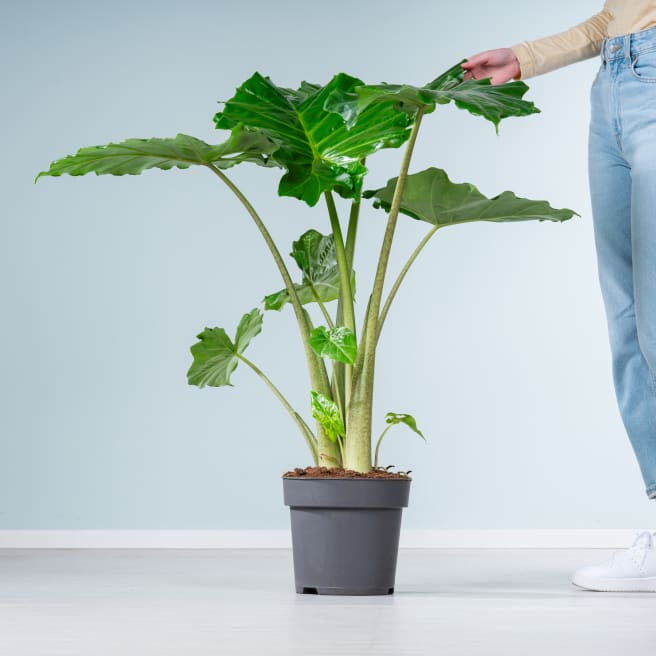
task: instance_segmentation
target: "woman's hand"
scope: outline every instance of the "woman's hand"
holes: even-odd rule
[[[499,48],[501,49],[488,50],[474,55],[460,65],[465,71],[464,78],[465,80],[473,78],[476,79],[491,78],[491,84],[496,85],[505,83],[513,79],[519,79],[521,74],[519,62],[511,48]]]

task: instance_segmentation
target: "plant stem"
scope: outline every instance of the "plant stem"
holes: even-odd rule
[[[422,250],[438,229],[443,226],[438,224],[433,227],[424,237],[415,249],[402,269],[393,285],[385,302],[379,318],[377,340],[380,336],[380,333],[386,317],[397,292],[405,277],[408,271]]]
[[[343,301],[342,307],[344,315],[344,325],[355,333],[355,323],[351,283],[351,273],[348,266],[344,242],[339,219],[332,194],[329,190],[324,193],[327,203],[335,246],[337,262],[340,280],[340,290]]]
[[[310,329],[307,316],[301,304],[289,272],[275,243],[263,222],[249,201],[235,184],[219,169],[209,162],[206,166],[226,184],[239,200],[253,220],[265,241],[279,270],[293,306],[305,352],[311,383],[313,389],[326,395],[330,395],[330,384],[325,366],[322,359],[317,356],[311,348],[309,341]],[[317,430],[320,465],[324,454],[333,458],[339,460],[339,451],[327,437],[322,427],[317,423]]]
[[[346,446],[346,458],[343,466],[363,472],[371,471],[371,420],[373,401],[373,387],[379,313],[386,271],[403,192],[415,143],[423,115],[423,109],[419,107],[405,151],[397,181],[379,257],[364,331],[365,335],[360,346],[355,366],[356,374],[353,381]]]
[[[360,207],[360,195],[357,199],[352,201],[349,217],[345,250],[346,254],[347,266],[349,273],[349,280],[353,281],[353,263]],[[334,399],[338,404],[342,413],[345,425],[347,420],[345,387],[346,383],[346,368],[344,363],[337,362],[333,362],[333,369],[332,382],[334,389]],[[343,299],[340,293],[338,300],[336,315],[336,325],[343,325]],[[352,381],[353,376],[351,367],[349,379]],[[350,289],[354,298],[353,287]],[[362,159],[363,166],[366,159]]]
[[[315,300],[319,306],[329,328],[334,328],[334,323],[324,303],[320,298],[312,282],[307,280]]]
[[[340,223],[331,191],[326,191],[325,196],[328,209],[335,246],[336,256],[340,280],[340,295],[341,307],[345,327],[351,330],[355,337],[356,331],[353,297],[351,285],[351,268],[349,267]],[[344,413],[343,422],[347,425],[349,403],[351,394],[352,376],[352,365],[346,364],[344,368]]]
[[[346,418],[345,406],[346,402],[345,391],[345,364],[337,361],[333,361],[332,366],[332,382],[335,396],[333,398],[340,408],[346,426]],[[338,298],[338,302],[335,321],[338,326],[343,325],[342,297],[340,293]]]
[[[392,424],[389,424],[383,431],[380,436],[378,440],[375,448],[374,461],[374,467],[378,467],[378,460],[379,448],[383,438],[389,429],[391,428]]]
[[[340,454],[341,454],[342,462],[344,462],[345,455],[343,442],[341,437],[337,437],[337,442],[339,446]]]
[[[262,379],[291,416],[300,429],[311,451],[314,460],[314,464],[318,466],[318,452],[317,441],[310,428],[299,414],[293,408],[281,392],[265,374],[253,363],[242,354],[235,353],[236,357],[247,365]]]
[[[342,397],[342,389],[340,388],[339,375],[336,365],[342,363],[337,363],[337,361],[333,361],[331,376],[331,386],[332,398],[335,402],[339,408],[341,414],[344,419],[345,414]]]
[[[346,250],[347,265],[350,273],[352,271],[353,263],[356,240],[359,216],[360,208],[361,205],[360,198],[352,202],[349,217],[345,250]]]

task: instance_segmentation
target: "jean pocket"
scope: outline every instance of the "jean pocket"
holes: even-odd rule
[[[631,63],[631,71],[634,77],[644,82],[656,83],[656,48],[648,51],[636,53],[633,57]]]

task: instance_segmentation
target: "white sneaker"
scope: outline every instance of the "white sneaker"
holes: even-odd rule
[[[576,570],[572,577],[572,584],[589,590],[602,591],[627,592],[656,592],[656,532],[644,531],[637,531],[635,539],[631,547],[614,553],[609,559],[601,563],[582,567]]]

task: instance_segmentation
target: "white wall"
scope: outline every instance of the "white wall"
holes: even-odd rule
[[[0,44],[4,133],[1,279],[3,299],[0,440],[0,528],[153,528],[280,529],[289,525],[279,477],[287,469],[308,464],[305,444],[266,388],[245,369],[236,371],[234,390],[187,387],[188,349],[204,326],[220,325],[232,332],[241,314],[280,286],[275,268],[249,220],[227,191],[203,171],[148,172],[141,177],[45,179],[33,186],[34,174],[75,148],[131,137],[170,136],[182,131],[218,143],[210,118],[241,81],[257,70],[290,87],[306,79],[323,83],[340,70],[370,81],[424,83],[469,54],[561,31],[598,11],[600,2],[544,2],[509,0],[500,8],[481,0],[456,3],[408,1],[402,3],[364,2],[160,2],[13,2],[0,7]],[[471,224],[441,231],[406,280],[381,339],[375,420],[379,429],[386,411],[413,412],[428,438],[428,445],[400,428],[385,439],[383,461],[413,471],[414,483],[403,525],[410,529],[513,528],[618,528],[650,524],[653,513],[614,401],[605,321],[598,284],[587,185],[586,146],[590,85],[599,61],[595,58],[528,81],[539,115],[502,121],[498,138],[491,123],[447,105],[425,120],[412,169],[435,165],[492,196],[506,189],[581,213],[567,223]],[[251,355],[300,408],[306,408],[307,379],[291,313],[267,314],[263,334],[253,342]],[[324,213],[276,196],[277,172],[243,168],[233,174],[269,224],[283,252],[308,227],[328,230]],[[371,210],[364,213],[358,252],[359,290],[367,290],[385,215]],[[397,270],[426,229],[406,218],[400,224],[390,271]],[[371,186],[393,176],[401,153],[390,150],[371,161]]]

